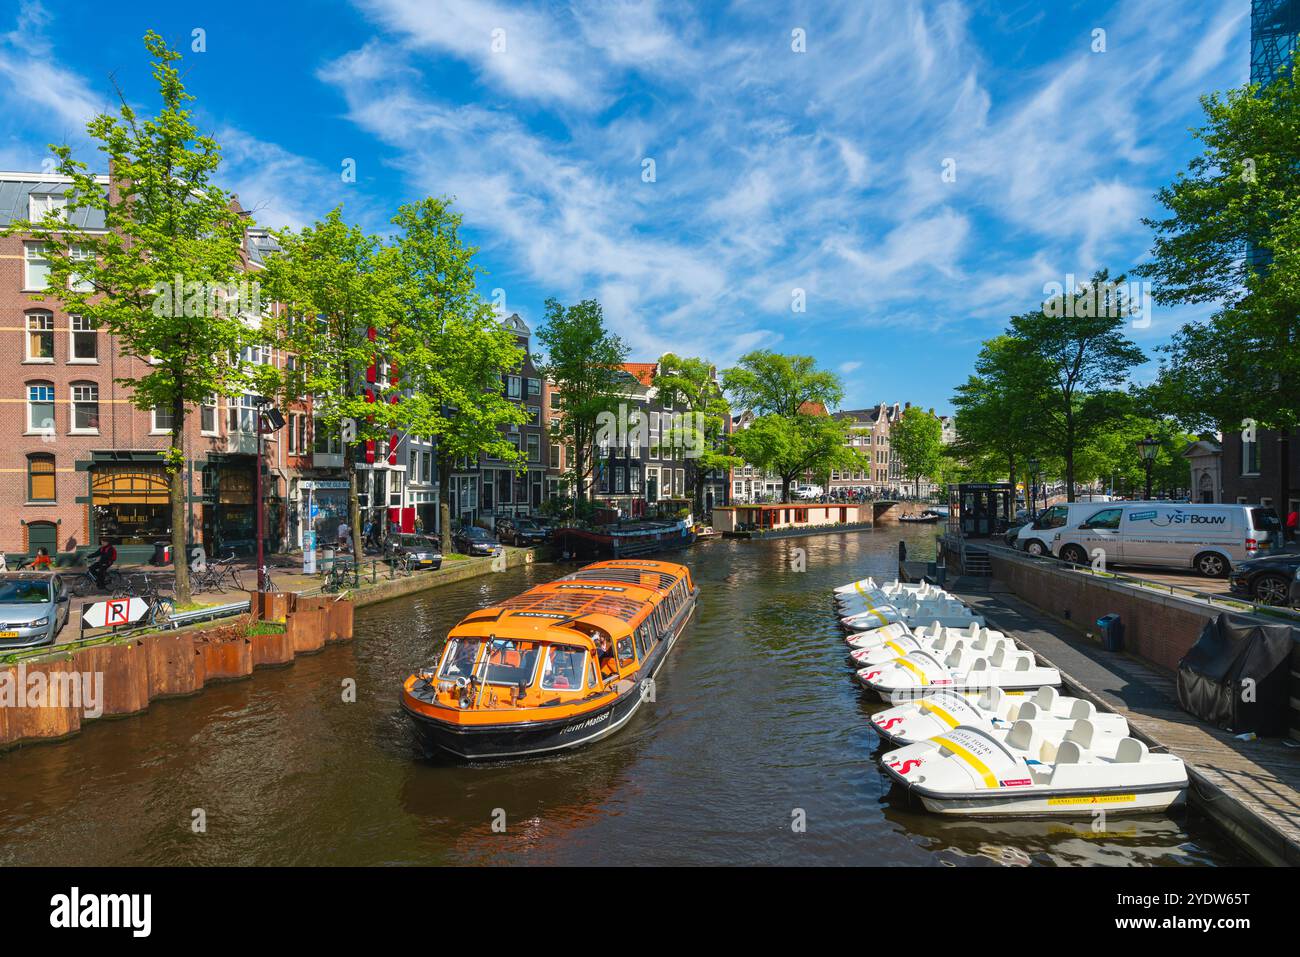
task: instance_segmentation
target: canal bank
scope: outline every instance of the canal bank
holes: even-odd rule
[[[1300,764],[1296,751],[1280,739],[1238,740],[1232,732],[1211,727],[1181,710],[1176,697],[1176,663],[1197,640],[1204,625],[1225,608],[1098,576],[1043,559],[1033,559],[1005,549],[991,548],[989,576],[961,575],[945,586],[988,620],[990,626],[1011,634],[1048,664],[1059,668],[1070,693],[1091,700],[1100,708],[1124,715],[1136,735],[1153,747],[1176,754],[1186,762],[1190,783],[1188,803],[1258,862],[1288,866],[1300,865]],[[1097,617],[1118,612],[1125,623],[1125,653],[1107,652],[1095,637]]]
[[[1242,862],[1247,860],[1197,813],[1122,819],[1099,834],[1088,821],[950,822],[922,812],[893,790],[875,760],[882,748],[868,718],[877,709],[847,671],[843,640],[828,597],[833,587],[864,575],[894,578],[900,536],[919,560],[933,557],[933,532],[893,529],[771,542],[710,541],[671,556],[689,566],[701,590],[697,612],[657,678],[655,695],[618,734],[591,747],[553,758],[466,767],[423,760],[398,701],[401,681],[431,660],[438,643],[459,618],[569,571],[572,566],[532,563],[357,609],[354,641],[331,644],[287,668],[263,670],[254,680],[210,685],[203,694],[157,702],[145,721],[92,722],[75,738],[0,759],[0,805],[7,813],[0,833],[0,864],[497,864],[874,864],[886,866],[1133,865],[1184,866]],[[196,808],[206,815],[202,834],[192,828]]]
[[[255,669],[292,664],[298,656],[319,652],[329,643],[351,640],[354,629],[354,609],[532,563],[536,557],[533,549],[511,549],[498,558],[466,559],[440,569],[386,580],[380,577],[344,595],[309,595],[298,592],[248,593],[251,612],[176,629],[118,634],[107,632],[18,656],[18,661],[0,666],[0,751],[37,743],[56,741],[78,734],[85,724],[102,718],[142,715],[154,701],[197,694],[213,683],[252,677]]]

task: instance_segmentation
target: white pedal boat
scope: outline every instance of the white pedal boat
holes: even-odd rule
[[[859,670],[856,675],[863,686],[891,704],[901,704],[940,690],[951,690],[959,693],[980,692],[996,686],[1006,691],[1035,690],[1042,687],[1059,687],[1061,680],[1058,669],[1037,665],[1032,652],[1022,651],[1008,652],[1001,646],[992,656],[979,656],[960,648],[943,661],[926,651],[917,651],[891,661]]]
[[[1013,640],[997,632],[990,631],[973,638],[959,630],[935,639],[926,639],[914,632],[912,636],[887,641],[877,647],[850,650],[850,657],[860,668],[883,663],[917,651],[925,651],[940,659],[944,659],[958,649],[968,649],[980,655],[992,655],[1001,647],[1010,652],[1018,650]]]
[[[876,590],[868,590],[861,593],[836,596],[834,604],[840,615],[857,614],[880,605],[892,605],[902,608],[913,608],[922,603],[960,601],[946,592],[937,591],[922,593],[887,592]]]
[[[935,586],[927,582],[917,583],[907,583],[895,580],[891,582],[877,584],[873,578],[868,577],[833,588],[833,593],[836,597],[853,594],[860,594],[865,591],[875,591],[892,594],[907,593],[921,593],[932,590],[937,591],[943,591]]]
[[[1091,816],[1102,810],[1107,814],[1163,811],[1184,798],[1188,782],[1184,762],[1174,755],[1151,753],[1144,743],[1134,738],[1099,735],[1091,721],[1077,721],[1058,744],[1044,737],[1029,721],[1017,721],[1002,741],[991,731],[962,725],[939,736],[889,752],[881,758],[886,774],[919,798],[927,810],[940,814],[974,816]]]
[[[1006,637],[1002,632],[991,630],[973,621],[967,626],[962,628],[932,624],[914,628],[906,623],[899,622],[866,631],[850,633],[845,638],[846,644],[852,649],[871,649],[883,645],[886,640],[907,636],[923,640],[952,637],[963,638],[978,638],[985,635],[996,638]]]
[[[926,740],[945,733],[960,725],[978,727],[1000,736],[1005,735],[1017,720],[1027,720],[1046,734],[1062,734],[1080,720],[1090,720],[1098,733],[1113,738],[1126,737],[1130,731],[1127,722],[1121,715],[1097,711],[1092,702],[1059,694],[1055,688],[1045,687],[1030,696],[1007,694],[999,688],[990,689],[974,700],[951,691],[944,691],[876,713],[871,718],[873,728],[883,740],[899,746]]]
[[[840,618],[841,625],[850,631],[863,631],[900,621],[913,626],[923,626],[935,624],[945,627],[968,627],[972,624],[985,625],[983,616],[975,616],[969,607],[953,600],[942,602],[924,602],[911,609],[901,608],[894,605],[877,606],[869,610]]]
[[[886,641],[895,640],[901,637],[910,637],[914,634],[910,626],[901,622],[895,622],[888,625],[867,631],[851,633],[845,636],[845,642],[851,650],[881,647]]]

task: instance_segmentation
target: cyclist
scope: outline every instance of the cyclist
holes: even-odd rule
[[[106,588],[106,576],[108,571],[117,560],[117,551],[111,542],[105,542],[94,554],[96,560],[88,570],[101,590]]]

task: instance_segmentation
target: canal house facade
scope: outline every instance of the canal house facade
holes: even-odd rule
[[[156,543],[170,541],[171,517],[163,453],[169,444],[171,421],[166,409],[136,409],[129,389],[116,380],[146,373],[145,360],[124,354],[111,334],[66,311],[48,291],[48,268],[40,242],[21,234],[0,238],[0,298],[9,386],[0,407],[0,429],[7,438],[0,461],[7,478],[0,491],[5,519],[0,525],[0,551],[29,556],[41,548],[65,560],[110,541],[127,558],[151,557]],[[188,541],[212,553],[227,548],[251,552],[254,543],[255,429],[254,396],[217,397],[188,411],[185,428]],[[301,402],[283,411],[296,428],[265,435],[264,497],[267,506],[266,545],[281,548],[291,536],[289,495],[306,461],[300,450],[310,406]],[[54,173],[0,172],[0,226],[42,216],[47,208],[64,208],[70,180]],[[266,233],[250,229],[245,237],[244,268],[254,274],[273,245]],[[271,345],[246,349],[241,361],[281,366],[291,358]],[[80,209],[71,213],[85,230],[103,229],[103,218],[96,210]]]

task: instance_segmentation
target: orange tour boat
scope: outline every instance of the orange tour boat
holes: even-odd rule
[[[625,725],[643,701],[653,698],[653,679],[694,612],[698,591],[686,566],[647,559],[601,561],[529,590],[502,603],[471,612],[451,630],[436,667],[416,673],[405,680],[401,701],[427,751],[466,760],[512,758],[556,752],[599,740]]]

